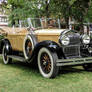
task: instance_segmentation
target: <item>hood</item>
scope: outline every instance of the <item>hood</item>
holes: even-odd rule
[[[65,29],[39,29],[41,30],[37,30],[36,29],[35,34],[40,35],[41,34],[46,35],[44,34],[49,35],[60,35],[63,31],[64,33]]]

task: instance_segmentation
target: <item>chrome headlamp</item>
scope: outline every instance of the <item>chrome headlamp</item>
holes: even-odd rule
[[[69,45],[70,41],[69,37],[68,37],[64,35],[60,37],[60,43],[63,45]]]
[[[82,37],[82,40],[84,44],[89,44],[90,42],[90,36],[89,36],[86,34],[85,33]]]

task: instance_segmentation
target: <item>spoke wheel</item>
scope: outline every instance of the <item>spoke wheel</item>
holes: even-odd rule
[[[45,51],[43,54],[42,52],[41,59],[39,60],[43,61],[41,63],[41,67],[42,69],[46,74],[50,73],[51,69],[51,61],[49,56]]]
[[[26,60],[30,59],[31,55],[32,57],[32,53],[34,49],[34,47],[37,43],[36,38],[31,34],[32,35],[27,35],[24,40],[23,49],[23,51],[25,59],[28,59]]]
[[[27,39],[25,44],[25,48],[26,54],[28,57],[32,55],[32,44],[29,39]]]
[[[48,78],[52,78],[56,77],[56,76],[58,73],[59,68],[56,66],[56,61],[58,58],[56,53],[52,53],[51,51],[46,48],[41,48],[38,54],[38,67],[40,72],[43,77]]]

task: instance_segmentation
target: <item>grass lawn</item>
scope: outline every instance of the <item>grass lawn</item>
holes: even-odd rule
[[[63,69],[63,73],[60,72],[58,76],[54,79],[46,79],[42,77],[37,69],[34,69],[24,63],[18,62],[13,62],[12,64],[8,65],[4,65],[2,62],[2,58],[0,58],[0,92],[92,92],[92,73],[90,72],[88,72],[84,71],[82,67],[78,67],[72,68]]]

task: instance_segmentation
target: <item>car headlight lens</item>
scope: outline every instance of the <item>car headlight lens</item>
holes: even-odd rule
[[[85,44],[89,44],[90,42],[90,37],[87,35],[85,33],[82,37],[83,43]]]
[[[64,35],[65,36],[60,37],[60,42],[61,40],[62,45],[67,45],[71,42],[70,41],[69,37],[68,37]]]

